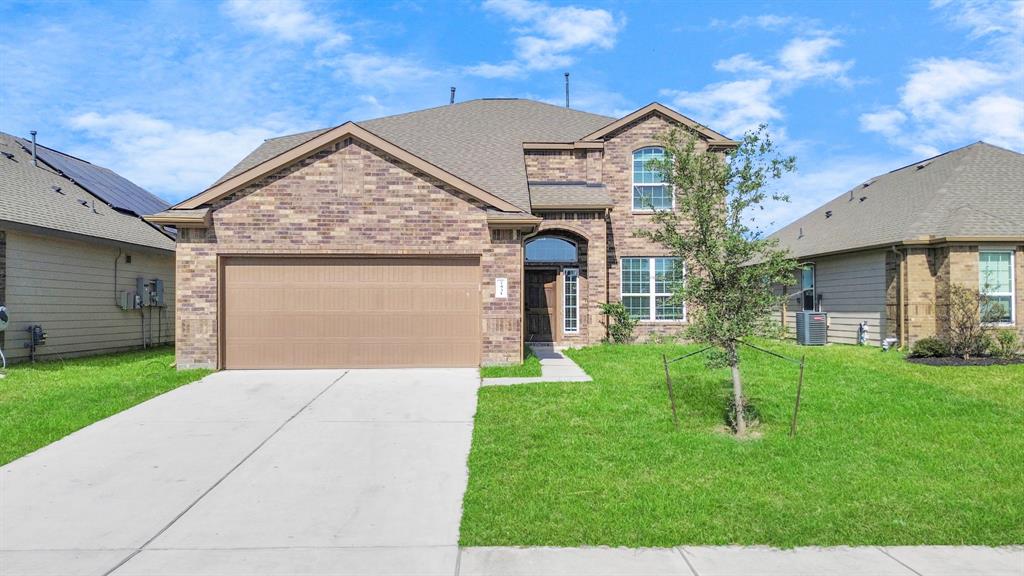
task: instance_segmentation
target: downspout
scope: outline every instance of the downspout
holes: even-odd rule
[[[120,307],[121,304],[118,297],[117,285],[118,277],[118,264],[123,252],[123,250],[119,248],[118,250],[118,254],[115,259],[114,264],[113,288],[114,292],[115,306]]]
[[[905,313],[904,307],[905,269],[905,254],[898,249],[894,244],[891,249],[893,253],[897,256],[899,260],[897,278],[897,298],[898,338],[900,346],[906,348],[907,344],[906,338]]]

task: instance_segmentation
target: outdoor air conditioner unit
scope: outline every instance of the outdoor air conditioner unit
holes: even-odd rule
[[[827,315],[825,312],[807,311],[800,311],[796,313],[796,322],[797,342],[801,345],[825,345],[827,342]]]

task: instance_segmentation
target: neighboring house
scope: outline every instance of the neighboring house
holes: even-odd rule
[[[784,313],[787,326],[794,327],[795,310],[821,310],[829,313],[829,342],[856,343],[859,323],[867,322],[869,343],[876,345],[889,336],[909,345],[920,338],[942,333],[946,292],[952,283],[986,291],[993,302],[999,303],[1004,313],[1000,325],[1024,330],[1024,154],[979,142],[870,179],[773,234],[803,265],[798,286],[789,289],[794,293]]]
[[[31,357],[67,357],[135,348],[174,341],[174,242],[170,232],[143,221],[139,216],[165,209],[168,204],[109,170],[43,146],[34,147],[31,142],[0,132],[0,303],[8,308],[11,323],[0,335],[0,345],[9,362]],[[122,308],[125,293],[134,294],[138,277],[146,284],[157,278],[163,283],[165,307],[151,306]],[[30,347],[32,326],[38,326],[36,336],[46,333],[45,344]]]
[[[679,331],[686,318],[685,307],[668,304],[670,282],[682,277],[683,269],[662,247],[633,236],[635,230],[652,224],[650,205],[671,210],[674,195],[645,164],[661,152],[657,138],[674,124],[694,128],[708,147],[725,150],[737,143],[657,103],[618,119],[522,99],[482,99],[268,140],[207,190],[148,221],[178,227],[178,366],[242,368],[361,366],[471,366],[521,361],[525,341],[549,341],[566,345],[594,343],[606,336],[599,304],[620,299],[640,320],[639,335]]]

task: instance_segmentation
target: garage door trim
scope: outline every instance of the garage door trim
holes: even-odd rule
[[[226,268],[239,260],[255,260],[259,259],[296,261],[301,259],[310,260],[323,260],[356,261],[365,259],[382,260],[394,259],[414,263],[418,260],[429,262],[459,262],[463,264],[475,264],[477,303],[473,340],[477,343],[475,351],[476,362],[479,366],[483,350],[482,330],[483,306],[482,274],[481,255],[477,253],[451,254],[421,253],[412,254],[338,253],[297,254],[284,252],[263,253],[232,252],[217,254],[217,365],[219,369],[227,369],[227,308],[226,303],[227,285]]]

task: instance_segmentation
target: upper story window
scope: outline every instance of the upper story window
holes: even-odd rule
[[[1013,271],[1014,267],[1014,253],[1010,250],[981,250],[979,254],[979,282],[980,290],[986,296],[981,313],[983,321],[1003,324],[1013,324],[1015,320],[1014,285]]]
[[[634,152],[632,173],[633,179],[633,195],[632,206],[634,211],[671,210],[673,206],[672,188],[666,184],[664,176],[660,171],[650,169],[649,162],[653,160],[662,160],[665,156],[664,149],[659,147],[645,147]]]
[[[554,237],[542,237],[531,240],[526,244],[525,253],[525,260],[528,262],[542,262],[547,263],[570,262],[576,262],[578,257],[576,245],[570,241],[562,238]]]

